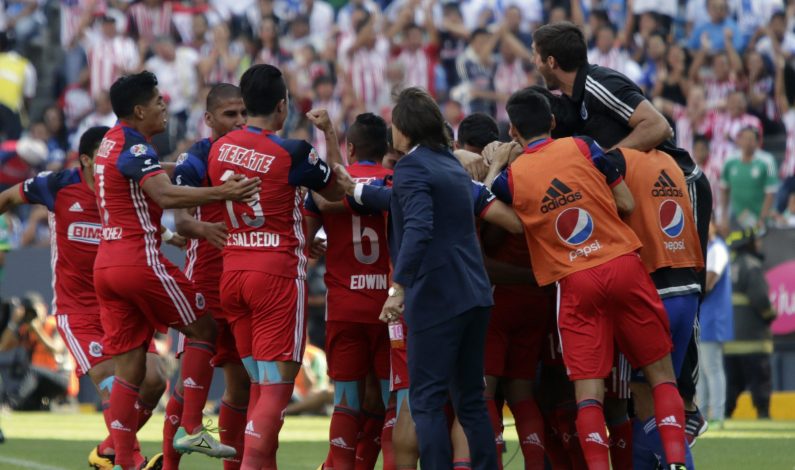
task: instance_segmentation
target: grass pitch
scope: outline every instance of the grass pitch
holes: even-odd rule
[[[86,458],[89,451],[104,435],[104,423],[100,414],[13,413],[2,416],[0,423],[8,441],[0,446],[0,470],[72,470],[87,468]],[[795,466],[795,421],[734,421],[727,422],[725,430],[711,430],[699,440],[694,450],[698,470],[756,469],[773,470],[792,470]],[[308,417],[288,418],[282,431],[279,455],[279,468],[285,470],[314,470],[326,456],[328,419]],[[150,455],[158,451],[163,415],[156,415],[139,434],[144,453]],[[181,468],[192,470],[221,469],[220,461],[196,455],[183,457]],[[513,429],[507,428],[508,452],[504,457],[507,470],[518,470],[522,468],[521,454],[514,456],[518,448]]]

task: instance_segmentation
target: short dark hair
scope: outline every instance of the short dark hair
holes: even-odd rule
[[[549,101],[546,96],[530,88],[526,88],[512,94],[507,103],[506,110],[511,123],[522,138],[526,139],[544,134],[549,133],[552,126],[552,114]]]
[[[407,137],[412,145],[422,145],[437,150],[445,150],[448,146],[448,139],[445,134],[445,121],[437,104],[427,91],[417,87],[409,87],[400,92],[392,112],[392,123],[401,133]]]
[[[241,76],[240,87],[245,105],[249,116],[268,116],[274,112],[279,102],[287,98],[287,88],[282,73],[278,68],[268,64],[259,64],[251,67]]]
[[[358,160],[374,161],[380,161],[387,152],[388,148],[387,139],[387,125],[384,119],[372,113],[364,113],[358,115],[347,131],[347,141],[355,146]]]
[[[710,145],[710,140],[708,136],[704,134],[695,134],[693,138],[693,146],[694,148],[697,143],[703,143],[708,146]]]
[[[551,133],[553,138],[569,137],[578,133],[579,128],[580,118],[574,105],[564,97],[556,95],[545,87],[540,85],[532,85],[530,89],[546,97],[550,107],[551,112],[555,118],[555,127]]]
[[[752,133],[758,142],[760,138],[760,133],[758,128],[754,126],[750,125],[748,125],[743,127],[739,130],[738,134],[738,136],[742,133],[747,131]]]
[[[227,83],[218,83],[211,86],[206,99],[206,110],[213,112],[224,100],[233,99],[238,99],[242,97],[240,88],[235,85]]]
[[[321,85],[325,84],[329,84],[333,86],[335,85],[334,79],[331,76],[324,74],[316,77],[313,81],[312,88],[314,89]]]
[[[544,61],[552,55],[562,70],[568,72],[574,71],[587,64],[587,48],[584,35],[581,29],[571,22],[564,21],[545,25],[537,29],[533,35],[533,43],[536,51]]]
[[[491,34],[488,29],[481,27],[479,27],[474,30],[471,34],[469,40],[469,42],[473,42],[478,36],[483,35],[489,35]]]
[[[78,155],[82,155],[84,154],[93,157],[94,152],[97,150],[104,136],[110,128],[106,126],[96,126],[90,128],[84,132],[80,138],[78,149]],[[81,162],[81,169],[83,166]]]
[[[121,77],[114,82],[111,86],[109,94],[112,108],[114,113],[120,118],[127,118],[133,114],[135,106],[142,105],[151,100],[155,95],[155,89],[158,85],[158,81],[155,75],[145,70],[139,73],[127,75]]]
[[[499,129],[496,121],[489,115],[482,113],[473,113],[461,121],[459,125],[457,138],[459,145],[470,145],[474,147],[483,148],[490,143],[499,139]]]

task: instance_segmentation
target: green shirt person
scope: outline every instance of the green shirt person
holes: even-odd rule
[[[763,226],[765,222],[771,214],[774,197],[779,185],[775,158],[769,153],[759,149],[759,138],[757,128],[747,127],[740,131],[736,139],[739,148],[739,152],[729,156],[722,170],[720,185],[723,194],[722,201],[724,219],[722,229],[727,230],[730,222],[736,223],[743,228],[754,228]]]

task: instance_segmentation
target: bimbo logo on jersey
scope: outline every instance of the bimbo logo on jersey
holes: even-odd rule
[[[675,183],[663,169],[658,178],[657,182],[655,182],[652,191],[652,197],[683,197],[684,193],[679,189]]]
[[[69,240],[90,244],[99,245],[102,234],[102,227],[100,224],[84,222],[75,222],[69,225],[67,235]]]
[[[659,209],[659,214],[660,228],[668,237],[673,238],[680,236],[683,231],[685,223],[684,211],[680,205],[675,201],[669,199],[661,202]]]
[[[592,217],[586,210],[579,208],[570,208],[559,214],[556,220],[555,225],[556,231],[559,238],[566,243],[570,245],[579,245],[587,241],[591,236],[594,229],[594,225]]]
[[[578,191],[576,192],[556,178],[551,181],[550,186],[546,191],[546,194],[542,200],[541,211],[543,213],[547,213],[566,205],[582,199],[582,194]]]

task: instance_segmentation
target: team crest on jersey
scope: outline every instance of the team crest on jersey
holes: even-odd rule
[[[309,153],[308,157],[308,161],[313,165],[317,165],[320,160],[320,156],[314,148],[312,148]]]
[[[567,244],[572,245],[579,245],[587,241],[593,233],[594,227],[593,219],[587,210],[579,208],[569,208],[560,213],[556,219],[555,226],[558,237]]]
[[[588,111],[586,107],[585,102],[583,101],[580,112],[582,121],[583,120],[587,120],[588,118]]]
[[[676,201],[668,199],[664,201],[660,204],[659,211],[660,229],[670,238],[677,238],[683,231],[685,224],[684,210],[682,208]]]
[[[93,341],[89,344],[89,346],[88,351],[91,356],[97,358],[101,357],[103,354],[103,348],[101,344],[97,342]]]
[[[197,309],[202,310],[205,308],[205,299],[202,293],[196,293],[195,300],[195,304]]]
[[[181,153],[178,157],[176,161],[176,165],[179,165],[186,161],[188,157],[188,154],[186,153]]]
[[[136,144],[130,148],[130,152],[135,156],[141,156],[147,153],[147,146],[144,144]]]

